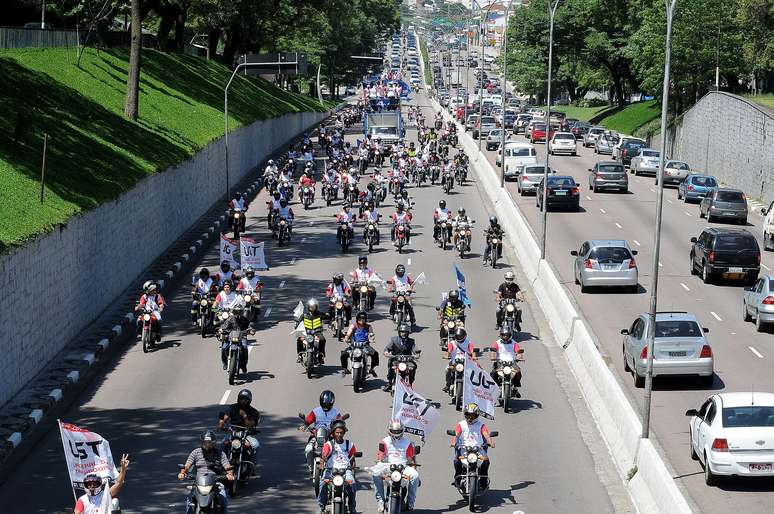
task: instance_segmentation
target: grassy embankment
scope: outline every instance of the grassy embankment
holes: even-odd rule
[[[86,48],[79,68],[75,66],[75,51],[63,49],[0,50],[0,75],[3,85],[0,89],[0,252],[64,222],[72,216],[115,198],[146,176],[159,172],[186,159],[223,134],[223,89],[231,73],[226,67],[214,62],[183,55],[143,50],[139,121],[134,123],[122,116],[128,61],[128,49],[95,50]],[[281,90],[261,79],[239,76],[231,86],[229,94],[230,128],[292,112],[324,110],[316,100]],[[39,203],[39,184],[44,133],[48,134],[44,204]]]
[[[426,84],[431,85],[432,83],[431,79],[430,64],[428,54],[427,46],[425,41],[420,38],[420,50],[422,55],[424,70],[424,80]]]

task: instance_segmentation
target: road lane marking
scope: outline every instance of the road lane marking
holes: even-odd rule
[[[271,312],[272,308],[270,307],[265,311],[264,318],[268,318]]]
[[[715,312],[711,311],[710,312],[710,313],[716,320],[721,321],[722,321],[722,318],[718,316]]]
[[[219,403],[221,405],[225,405],[231,392],[231,390],[226,390],[223,395]]]
[[[669,199],[667,199],[667,202],[671,204],[673,204],[673,201]]]
[[[635,182],[639,184],[641,183],[641,180],[637,179],[635,179]]]
[[[603,209],[601,208],[599,209],[602,214],[606,214],[606,211]]]
[[[618,223],[616,221],[615,226],[616,224],[617,228],[622,229],[622,226]]]
[[[407,265],[411,265],[411,258],[408,258],[407,261]]]
[[[663,267],[663,265],[659,260],[658,265],[659,267]]]
[[[279,287],[280,288],[284,288],[286,282],[284,280],[280,282]]]
[[[761,262],[761,266],[767,270],[771,270],[771,268],[770,268],[764,264],[762,263]]]
[[[655,193],[657,191],[653,188],[649,188],[651,192]]]
[[[305,243],[306,241],[306,237],[304,237],[301,239],[301,243]]]
[[[587,195],[586,194],[586,199],[589,201],[591,201],[591,197]]]
[[[763,356],[758,350],[751,346],[748,346],[748,349],[755,355],[759,358],[763,359],[764,358]]]
[[[689,216],[687,217],[692,217],[692,214],[686,211],[684,211],[685,215]]]
[[[640,242],[636,241],[638,240],[633,240],[633,241],[637,246],[641,246]]]
[[[690,288],[686,285],[684,283],[680,283],[680,284],[686,291],[690,291]]]

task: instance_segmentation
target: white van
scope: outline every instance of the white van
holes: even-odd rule
[[[518,177],[525,165],[533,164],[537,163],[537,153],[534,145],[527,143],[511,141],[506,143],[504,152],[505,156],[504,175],[505,179]],[[503,150],[498,150],[496,161],[498,167],[503,157]]]
[[[769,206],[761,211],[765,217],[763,225],[763,243],[764,251],[774,250],[774,201],[772,201]]]

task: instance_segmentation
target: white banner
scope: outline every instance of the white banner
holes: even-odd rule
[[[424,272],[421,272],[414,280],[414,284],[417,285],[421,285],[428,284],[429,282]]]
[[[463,380],[463,406],[472,403],[476,403],[480,409],[481,415],[489,419],[494,419],[494,414],[500,394],[500,388],[487,372],[474,360],[466,356],[465,363],[465,368]]]
[[[266,263],[264,253],[264,242],[257,242],[251,238],[241,237],[240,240],[240,253],[241,269],[245,269],[247,266],[251,266],[255,270],[268,270],[269,268]]]
[[[83,489],[83,480],[86,475],[93,473],[103,478],[115,479],[118,475],[108,441],[103,438],[98,434],[71,424],[58,421],[66,460],[70,477],[73,487]]]
[[[401,379],[396,377],[392,419],[399,419],[403,424],[407,433],[417,435],[426,439],[435,427],[440,418],[440,414],[439,409],[423,397],[414,391],[412,387],[406,382]]]
[[[239,268],[239,263],[236,255],[238,250],[236,241],[225,236],[225,234],[221,234],[220,245],[220,262],[226,261],[230,263],[232,270],[235,270]]]

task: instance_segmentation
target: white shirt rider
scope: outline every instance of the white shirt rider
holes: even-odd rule
[[[217,296],[215,302],[217,308],[224,309],[230,309],[240,304],[241,299],[233,290],[227,294],[225,291],[221,291]]]
[[[451,213],[448,208],[441,208],[439,207],[435,209],[434,213],[437,215],[436,218],[439,222],[446,221],[448,221],[451,216]]]
[[[208,277],[206,281],[200,278],[196,278],[194,282],[195,287],[198,294],[208,294],[212,288],[213,282],[212,278]]]

